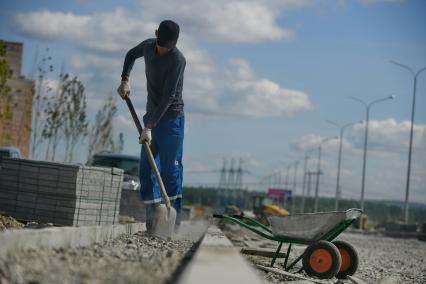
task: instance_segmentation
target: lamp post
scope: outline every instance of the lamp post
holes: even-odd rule
[[[335,209],[337,212],[338,208],[339,201],[340,195],[340,172],[341,168],[342,148],[342,140],[344,132],[344,130],[348,127],[360,122],[354,122],[346,124],[342,126],[339,124],[335,122],[328,120],[327,121],[327,122],[339,128],[340,129],[339,136],[339,141],[340,139],[339,145],[338,164],[337,172],[336,191]]]
[[[306,185],[306,179],[308,172],[307,170],[309,158],[308,153],[312,152],[315,149],[312,149],[305,152],[304,163],[303,177],[302,188],[302,196],[301,209],[301,213],[304,213],[305,209],[305,201]]]
[[[309,158],[306,151],[305,155],[304,160],[303,177],[302,188],[302,194],[301,209],[300,213],[304,213],[305,201],[305,192],[306,184],[307,166]]]
[[[349,98],[355,101],[360,103],[365,107],[366,111],[366,122],[365,131],[364,142],[363,161],[362,178],[361,191],[360,206],[362,211],[364,211],[364,200],[365,188],[366,166],[367,152],[368,134],[369,124],[370,110],[371,106],[377,103],[382,102],[387,100],[391,100],[395,98],[395,96],[391,95],[393,96],[389,96],[375,100],[369,103],[367,103],[360,99],[355,97],[350,96]]]
[[[316,213],[318,210],[318,203],[319,191],[320,175],[322,174],[321,171],[321,162],[322,148],[322,144],[332,139],[338,138],[336,136],[335,137],[331,137],[322,139],[319,145],[318,150],[317,172],[316,186],[315,191],[315,195],[314,212]]]
[[[292,165],[288,165],[286,169],[285,185],[285,189],[287,190],[289,185],[288,183],[289,181],[289,174],[291,166]]]
[[[293,183],[292,202],[292,214],[295,214],[295,200],[296,194],[295,196],[296,191],[297,179],[297,173],[299,162],[300,161],[296,161],[294,167]]]
[[[413,95],[412,106],[411,119],[410,140],[409,144],[408,163],[407,171],[406,186],[405,200],[404,213],[404,219],[405,223],[408,223],[408,209],[409,211],[408,204],[409,198],[410,182],[411,168],[412,150],[413,136],[413,132],[415,113],[416,92],[417,84],[417,78],[419,74],[425,70],[426,70],[426,66],[420,69],[416,72],[414,70],[407,66],[403,64],[393,61],[391,61],[391,63],[403,68],[407,70],[412,74],[413,78]]]

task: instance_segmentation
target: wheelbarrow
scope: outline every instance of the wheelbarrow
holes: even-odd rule
[[[273,267],[280,252],[283,244],[288,244],[287,253],[285,254],[283,267],[286,272],[290,272],[295,270],[295,265],[302,260],[302,267],[294,272],[305,271],[307,275],[323,279],[329,279],[335,277],[343,279],[354,274],[358,267],[358,256],[354,247],[347,242],[339,240],[333,241],[336,237],[351,225],[363,212],[359,209],[350,209],[345,211],[314,213],[307,213],[284,216],[268,216],[270,227],[266,226],[255,219],[243,216],[214,214],[213,217],[218,218],[235,223],[267,239],[278,242],[278,246],[269,266]],[[289,260],[293,244],[307,245],[307,249],[289,264]]]

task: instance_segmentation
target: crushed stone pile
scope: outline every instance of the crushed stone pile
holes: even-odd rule
[[[122,235],[117,238],[87,247],[49,250],[40,249],[15,252],[4,259],[0,259],[0,283],[167,283],[183,261],[191,252],[195,242],[188,240],[171,240],[167,241],[148,235],[144,232],[139,232],[133,235]]]
[[[20,228],[24,227],[24,224],[21,223],[12,217],[4,215],[0,215],[0,231],[6,230],[7,229]]]

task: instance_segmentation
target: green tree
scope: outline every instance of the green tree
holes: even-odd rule
[[[52,90],[52,88],[46,84],[45,80],[47,75],[53,72],[53,65],[51,64],[52,58],[49,54],[49,50],[47,47],[41,60],[37,64],[37,86],[33,97],[32,122],[32,126],[31,130],[32,134],[31,149],[31,157],[36,159],[38,154],[37,151],[43,140],[44,119],[43,118],[47,105],[48,99],[48,95]]]
[[[118,141],[115,141],[114,136],[113,122],[116,115],[117,109],[116,105],[115,96],[110,95],[106,100],[102,108],[97,112],[95,120],[90,129],[89,138],[89,142],[88,157],[89,161],[93,154],[103,151],[114,152],[121,152],[123,148],[124,142],[124,136],[121,132],[118,137]]]
[[[115,143],[114,144],[113,152],[117,153],[121,153],[123,151],[124,147],[124,134],[121,132],[120,131],[117,142]]]
[[[71,163],[73,160],[73,156],[76,145],[84,139],[88,134],[88,123],[86,109],[86,97],[84,85],[79,81],[77,77],[75,77],[67,83],[66,88],[67,98],[63,112],[64,119],[63,130],[64,133],[66,146],[65,151],[65,162]]]
[[[61,139],[60,131],[64,124],[67,117],[64,115],[67,98],[68,94],[67,90],[70,83],[68,74],[60,74],[60,78],[59,83],[56,94],[48,99],[47,105],[44,111],[46,119],[44,125],[42,132],[42,137],[47,140],[46,154],[45,159],[48,160],[55,160],[56,152],[57,147]]]

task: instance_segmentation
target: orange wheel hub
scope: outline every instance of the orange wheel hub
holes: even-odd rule
[[[326,249],[318,249],[314,251],[313,251],[310,257],[309,262],[310,265],[312,269],[319,273],[322,273],[327,271],[331,268],[332,264],[333,261],[332,256]]]
[[[349,269],[349,268],[351,265],[351,259],[350,255],[348,251],[344,249],[339,249],[339,250],[341,257],[342,262],[341,265],[339,272],[344,272]]]

